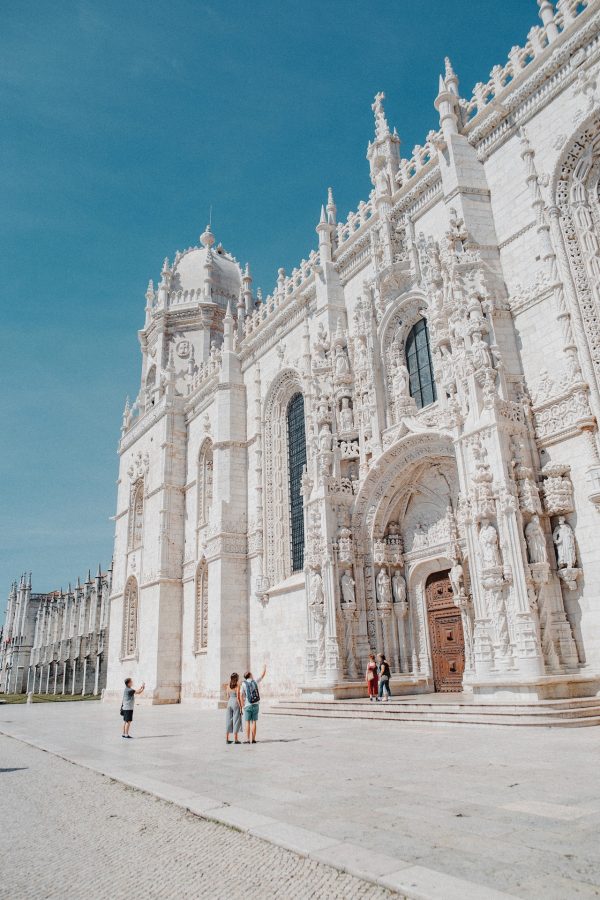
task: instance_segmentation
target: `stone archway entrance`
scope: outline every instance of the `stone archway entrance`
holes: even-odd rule
[[[460,611],[454,604],[449,575],[449,571],[442,571],[431,574],[426,581],[425,592],[434,686],[436,692],[462,692],[462,681],[465,664],[465,644]]]

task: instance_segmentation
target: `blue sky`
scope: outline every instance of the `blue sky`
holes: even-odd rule
[[[270,292],[280,265],[289,270],[317,244],[314,229],[327,187],[332,184],[341,217],[367,197],[370,187],[365,151],[373,129],[370,105],[376,91],[385,90],[388,120],[399,129],[404,156],[437,124],[433,103],[445,53],[451,56],[466,96],[538,21],[536,1],[436,0],[416,4],[403,0],[321,0],[210,3],[197,0],[101,0],[33,0],[29,3],[4,3],[0,9],[1,89],[4,131],[0,161],[2,279],[3,283],[1,345],[3,427],[0,432],[0,592],[23,570],[32,570],[34,590],[57,588],[111,557],[119,428],[125,394],[135,395],[139,385],[138,329],[143,325],[144,294],[149,277],[157,278],[164,257],[197,242],[212,204],[215,236],[243,263],[249,260],[256,285]]]

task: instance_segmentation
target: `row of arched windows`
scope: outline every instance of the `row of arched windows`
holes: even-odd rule
[[[136,655],[138,646],[139,594],[137,579],[132,575],[127,581],[124,592],[123,601],[122,641],[121,652],[122,658],[130,658]],[[199,652],[206,649],[208,645],[208,565],[204,558],[197,569],[194,619],[194,651]]]

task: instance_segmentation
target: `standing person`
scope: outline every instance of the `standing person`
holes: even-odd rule
[[[244,676],[244,680],[241,687],[241,695],[244,714],[244,718],[246,725],[246,744],[256,743],[256,731],[259,712],[259,706],[260,696],[258,685],[264,678],[266,673],[266,665],[265,663],[261,676],[257,679],[253,678],[251,671],[246,672]]]
[[[230,734],[233,734],[233,743],[240,744],[238,737],[239,732],[242,731],[242,716],[241,718],[242,704],[240,693],[239,676],[237,672],[231,674],[228,686],[226,685],[228,693],[228,702],[226,712],[226,742],[230,745]]]
[[[369,654],[369,660],[366,671],[366,681],[368,689],[368,694],[370,702],[377,699],[378,689],[378,669],[374,654]]]
[[[121,708],[121,714],[123,718],[123,730],[122,737],[131,739],[129,732],[131,723],[133,718],[133,712],[135,699],[135,695],[144,692],[145,684],[143,682],[139,689],[135,690],[132,685],[132,678],[126,678]]]
[[[379,661],[379,686],[378,699],[385,703],[391,697],[391,692],[389,683],[391,674],[389,665],[384,654],[380,653],[378,657]],[[386,691],[387,695],[384,699],[383,697],[384,691]]]

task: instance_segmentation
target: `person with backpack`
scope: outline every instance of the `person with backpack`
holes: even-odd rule
[[[251,670],[245,673],[240,693],[243,705],[244,719],[246,726],[246,744],[256,743],[256,732],[259,709],[260,695],[258,684],[264,679],[266,672],[266,664],[259,679],[254,679]]]
[[[385,703],[391,696],[390,683],[389,685],[391,673],[389,663],[388,663],[384,654],[380,653],[378,657],[379,661],[379,681],[378,700]],[[384,699],[384,690],[388,694]]]

